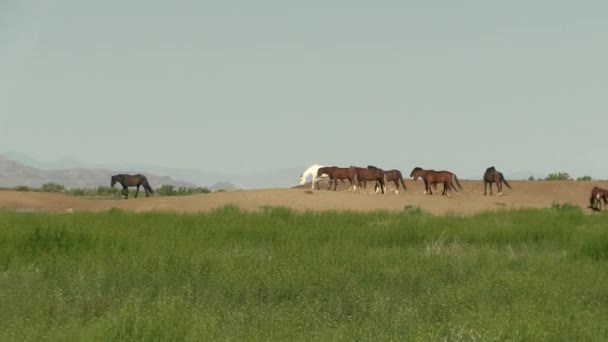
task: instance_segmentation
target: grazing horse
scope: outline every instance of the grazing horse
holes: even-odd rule
[[[502,173],[496,170],[494,166],[490,166],[492,167],[487,168],[485,172],[483,177],[484,185],[484,196],[486,196],[488,184],[490,189],[490,195],[492,195],[492,184],[496,182],[497,192],[497,196],[502,196],[502,185],[503,181],[507,187],[511,189],[511,186],[507,182]]]
[[[386,182],[390,182],[393,181],[396,187],[396,194],[400,193],[399,192],[399,186],[402,185],[404,191],[407,190],[407,189],[404,183],[402,174],[399,170],[395,169],[384,171]],[[378,184],[376,184],[377,188]]]
[[[334,184],[334,191],[337,191],[338,180],[348,179],[350,183],[349,191],[353,188],[356,177],[355,173],[349,168],[342,168],[334,166],[328,167],[322,167],[318,169],[317,174],[317,179],[323,174],[327,174],[330,178],[330,182],[328,188],[329,191],[331,189],[332,181]],[[317,180],[317,190],[319,188]]]
[[[300,176],[300,185],[306,184],[306,180],[310,175],[312,179],[312,185],[311,189],[314,190],[315,184],[317,180],[317,173],[319,168],[324,167],[324,165],[320,165],[316,164],[311,166]],[[320,177],[326,178],[328,174],[322,174]]]
[[[132,186],[136,186],[137,188],[135,195],[135,198],[137,198],[140,186],[143,186],[147,197],[149,196],[149,192],[153,194],[153,191],[147,180],[145,176],[141,174],[132,175],[124,174],[119,174],[111,176],[111,187],[113,187],[117,182],[121,184],[123,188],[122,193],[125,197],[125,199],[128,199],[128,187]]]
[[[590,204],[589,208],[590,208],[595,211],[601,210],[601,205],[603,200],[605,210],[606,209],[608,208],[608,190],[595,186],[592,189],[591,194],[589,200],[590,200]]]
[[[462,191],[462,188],[455,174],[449,171],[445,171],[425,170],[419,167],[415,167],[412,171],[410,175],[415,180],[422,178],[425,184],[425,194],[429,194],[432,195],[432,191],[431,186],[439,183],[443,183],[444,187],[442,194],[443,195],[451,196],[449,194],[450,189],[457,190],[454,185],[454,181]]]
[[[378,183],[380,184],[380,188],[383,194],[385,193],[386,185],[386,180],[385,175],[383,170],[372,165],[368,165],[367,168],[358,167],[352,166],[350,167],[356,175],[356,183],[360,188],[363,180],[363,188],[366,188],[367,181],[375,181],[376,183],[375,190],[376,194],[378,190]]]

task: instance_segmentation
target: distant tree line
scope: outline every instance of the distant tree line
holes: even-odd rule
[[[27,192],[29,191],[38,192],[63,193],[76,196],[99,197],[109,197],[118,196],[121,194],[122,188],[119,186],[113,188],[106,186],[100,186],[96,188],[77,188],[67,189],[62,185],[54,183],[45,183],[39,188],[33,188],[23,185],[15,186],[12,190]],[[212,192],[208,187],[177,187],[165,184],[155,190],[155,194],[162,196],[181,196],[197,194],[204,194]],[[130,196],[136,192],[135,188],[130,188],[129,190]],[[4,188],[4,190],[9,190],[12,188]],[[217,190],[218,193],[224,190]]]
[[[527,179],[531,181],[537,180],[554,181],[566,181],[573,180],[573,178],[566,172],[557,172],[555,173],[551,173],[547,176],[548,177],[535,179],[534,176],[531,176]],[[591,176],[590,176],[584,175],[586,176],[578,177],[577,176],[576,181],[591,181],[593,180]]]

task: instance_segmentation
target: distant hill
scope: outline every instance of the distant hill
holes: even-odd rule
[[[105,165],[88,163],[72,158],[66,158],[56,161],[41,161],[26,154],[11,151],[0,153],[0,159],[17,162],[24,166],[40,171],[60,171],[64,173],[68,170],[104,171],[106,174],[118,172],[108,170],[129,170],[125,173],[133,173],[137,171],[146,174],[171,176],[173,184],[169,179],[161,180],[162,184],[172,185],[185,182],[208,188],[212,190],[216,188],[225,190],[265,188],[291,187],[298,184],[300,174],[305,170],[304,166],[289,168],[275,169],[248,173],[244,172],[235,173],[162,166],[134,163]],[[38,171],[29,172],[21,170],[36,179]],[[13,185],[12,181],[1,181],[0,186],[6,186],[7,182]],[[155,188],[160,183],[150,180]],[[218,182],[222,186],[215,186]]]
[[[141,170],[128,170],[130,171],[119,170],[113,171],[105,169],[92,169],[80,168],[58,169],[42,169],[28,166],[20,162],[11,160],[0,156],[0,187],[14,187],[19,185],[23,185],[34,188],[40,187],[46,183],[54,183],[62,185],[67,188],[91,188],[101,186],[110,186],[110,177],[115,174],[122,173],[140,173],[145,174],[153,188],[157,188],[165,184],[177,187],[195,187],[196,185],[190,182],[175,180],[167,176],[161,176],[145,172]]]

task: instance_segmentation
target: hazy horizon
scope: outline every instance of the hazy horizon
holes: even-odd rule
[[[104,2],[9,0],[0,5],[0,153],[14,151],[47,162],[70,158],[97,165],[136,164],[224,172],[250,173],[319,164],[348,165],[375,165],[409,172],[414,166],[451,170],[462,176],[476,175],[492,164],[505,173],[529,170],[540,173],[567,172],[574,176],[608,177],[608,161],[602,157],[608,106],[604,98],[608,85],[608,47],[605,42],[607,3],[593,2],[583,6],[563,1],[491,3],[481,1],[453,2],[380,1],[369,3],[346,1],[291,3],[276,1],[242,2]]]

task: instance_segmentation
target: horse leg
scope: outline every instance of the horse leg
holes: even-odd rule
[[[139,183],[136,187],[136,192],[134,196],[136,198],[137,198],[140,187]]]
[[[502,182],[499,180],[497,183],[497,196],[502,196]]]
[[[122,192],[125,197],[125,199],[128,199],[128,187],[124,186],[123,185],[123,189]]]
[[[487,184],[488,184],[485,180],[484,183],[484,196],[488,195],[487,194]]]
[[[314,190],[315,187],[316,177],[313,173],[312,178],[312,183],[311,190]]]

